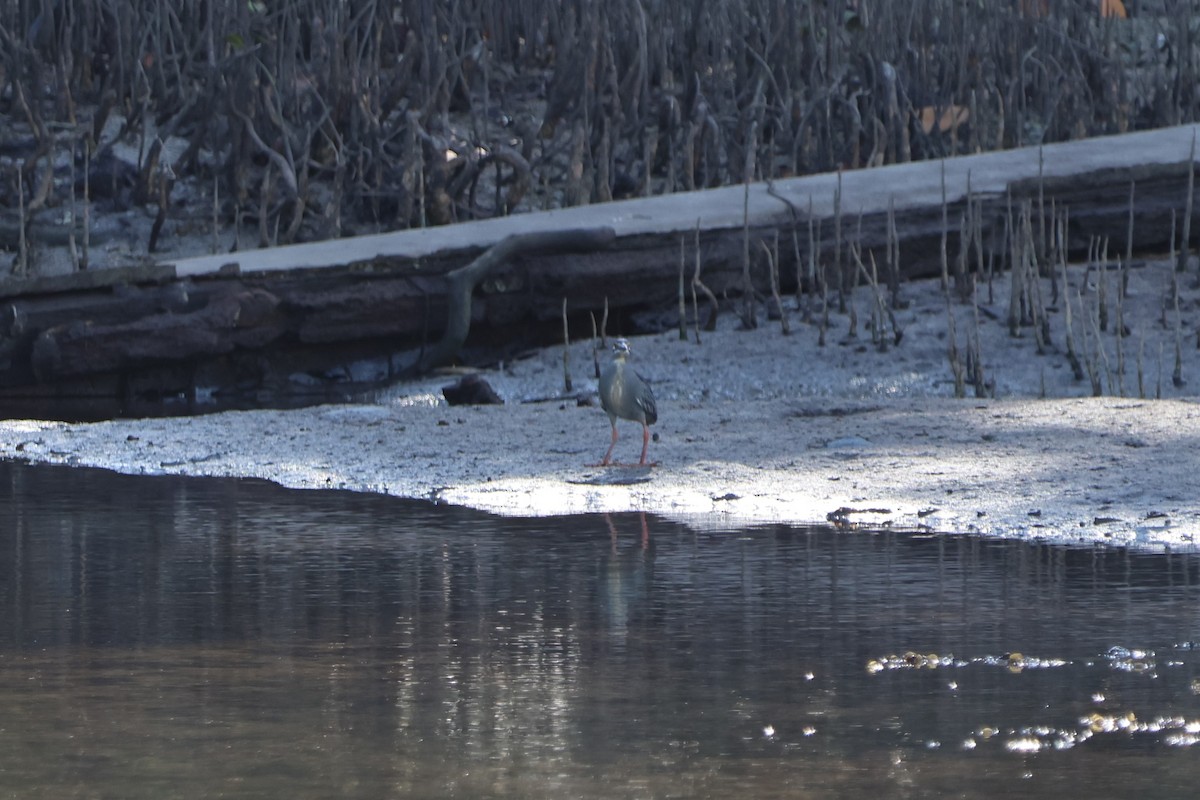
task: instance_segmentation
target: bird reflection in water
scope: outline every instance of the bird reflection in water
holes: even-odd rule
[[[630,625],[640,618],[644,618],[651,591],[653,562],[648,519],[645,512],[639,512],[640,531],[636,545],[629,546],[630,530],[618,524],[633,521],[633,514],[612,515],[603,514],[610,534],[611,550],[603,565],[605,577],[599,588],[599,598],[601,611],[608,624],[609,630],[623,640]],[[622,548],[622,539],[626,544]]]
[[[641,537],[640,541],[642,550],[648,549],[650,538],[647,516],[645,512],[638,512],[641,526]],[[605,512],[604,517],[610,533],[613,554],[617,554],[619,535],[611,514]]]

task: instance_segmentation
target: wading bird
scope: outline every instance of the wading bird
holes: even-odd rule
[[[627,362],[630,351],[629,342],[624,338],[615,340],[612,347],[613,357],[609,364],[602,370],[599,381],[599,393],[601,405],[608,415],[612,429],[612,440],[600,466],[608,466],[618,437],[616,420],[620,418],[641,423],[643,430],[643,444],[639,465],[645,465],[650,437],[649,426],[657,421],[657,411],[654,396],[650,386]]]

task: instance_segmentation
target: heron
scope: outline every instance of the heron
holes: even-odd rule
[[[650,436],[649,427],[657,421],[657,411],[655,399],[650,386],[627,362],[631,350],[628,340],[622,338],[614,341],[612,348],[612,359],[601,372],[599,383],[600,404],[608,415],[612,429],[611,443],[599,466],[610,466],[612,453],[618,439],[616,423],[618,418],[639,422],[643,429],[643,445],[639,465],[645,467]]]

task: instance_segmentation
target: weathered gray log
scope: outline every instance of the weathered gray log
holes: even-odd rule
[[[286,329],[282,315],[278,311],[279,300],[261,288],[228,292],[216,298],[201,310],[184,314],[168,313],[150,315],[129,323],[110,325],[96,325],[86,321],[79,321],[45,330],[38,335],[32,344],[31,361],[34,375],[39,382],[47,382],[171,362],[182,362],[229,353],[238,348],[261,348],[280,336]]]
[[[115,267],[58,275],[21,278],[0,277],[0,298],[25,297],[110,288],[114,286],[136,284],[159,284],[176,280],[175,271],[169,265],[149,265]]]

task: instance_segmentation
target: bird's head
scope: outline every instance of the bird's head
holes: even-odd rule
[[[630,344],[626,338],[617,338],[612,345],[612,350],[614,357],[619,358],[627,357],[631,352]]]

